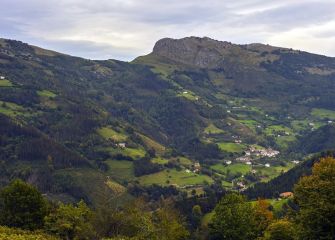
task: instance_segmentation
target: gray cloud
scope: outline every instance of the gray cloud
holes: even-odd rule
[[[225,40],[240,43],[260,42],[298,48],[304,50],[335,56],[335,50],[331,42],[335,35],[334,31],[335,27],[335,0],[321,0],[317,1],[309,0],[242,0],[238,1],[234,0],[186,0],[182,1],[178,0],[99,0],[47,0],[1,0],[2,13],[0,17],[0,33],[1,37],[16,39],[58,51],[89,58],[99,59],[112,58],[130,60],[136,56],[148,53],[158,39],[165,37],[172,37],[177,38],[192,35],[212,37],[221,40]],[[306,42],[306,36],[311,36]]]

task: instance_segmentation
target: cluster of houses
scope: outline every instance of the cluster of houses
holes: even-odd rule
[[[195,162],[192,166],[192,167],[191,171],[190,169],[186,169],[185,172],[187,173],[191,173],[191,172],[195,173],[199,173],[201,170],[201,166],[199,162]]]
[[[255,147],[251,146],[248,150],[244,152],[245,154],[246,155],[236,158],[235,160],[239,162],[243,162],[249,165],[251,165],[251,163],[253,159],[253,157],[268,157],[272,158],[278,155],[280,152],[271,148],[265,149],[256,149]]]

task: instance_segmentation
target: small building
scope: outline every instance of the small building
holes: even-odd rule
[[[293,197],[294,194],[291,192],[284,192],[280,194],[280,197],[283,198],[288,198]]]
[[[229,161],[224,162],[228,165],[232,164],[232,161],[229,160]]]
[[[269,165],[271,164],[267,163],[266,162],[265,167],[269,168],[271,166]]]
[[[188,94],[188,91],[183,91],[183,94]]]
[[[6,78],[4,76],[0,76],[0,80],[4,80]]]
[[[121,148],[125,148],[126,147],[126,143],[117,143],[117,146]]]
[[[188,169],[186,169],[185,171],[186,173],[190,173],[192,172]]]
[[[201,166],[199,162],[195,162],[194,165],[194,171],[192,172],[196,173],[200,172],[201,168]]]
[[[248,165],[250,165],[253,164],[249,161],[245,163]]]

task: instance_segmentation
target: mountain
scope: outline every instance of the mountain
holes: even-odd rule
[[[172,185],[183,191],[201,188],[205,185],[220,181],[227,187],[231,187],[231,181],[242,182],[247,186],[256,181],[267,181],[292,167],[291,160],[301,159],[306,152],[301,139],[310,138],[321,129],[325,128],[335,120],[335,106],[332,99],[335,93],[335,58],[261,44],[238,45],[206,38],[190,37],[176,40],[167,38],[158,41],[150,54],[136,58],[131,63],[114,60],[98,61],[75,57],[43,49],[17,41],[0,39],[0,111],[1,117],[0,158],[3,171],[1,178],[2,185],[18,176],[36,185],[50,197],[67,201],[84,198],[93,204],[104,198],[117,197],[128,197],[127,188],[134,185],[146,186],[156,183],[163,186]],[[330,147],[326,145],[316,151]]]

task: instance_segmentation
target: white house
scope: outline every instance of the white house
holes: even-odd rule
[[[4,80],[6,78],[4,76],[0,76],[0,80]]]
[[[270,164],[268,163],[264,165],[266,166],[265,167],[269,168],[270,166]]]
[[[118,143],[117,146],[121,148],[125,148],[126,147],[126,143]]]

